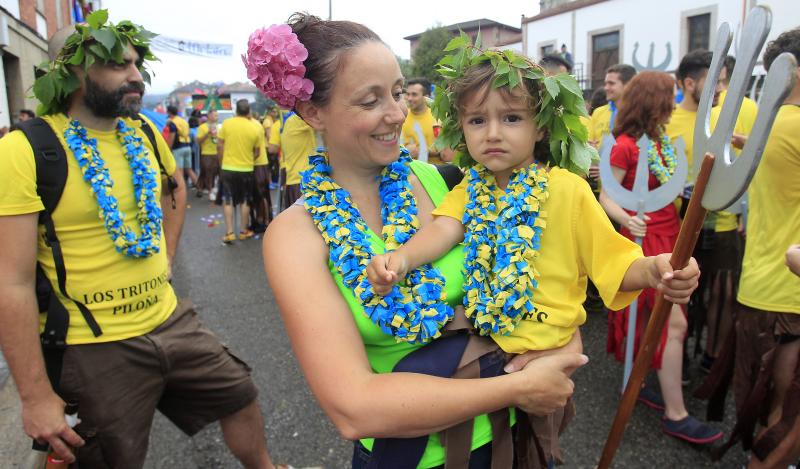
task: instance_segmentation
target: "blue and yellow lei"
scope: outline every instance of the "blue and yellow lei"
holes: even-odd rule
[[[677,165],[677,160],[674,147],[666,134],[662,133],[659,138],[661,146],[660,155],[655,141],[650,140],[648,147],[648,166],[650,171],[662,185],[668,182],[673,174]]]
[[[362,305],[367,316],[387,334],[394,336],[398,342],[425,343],[438,337],[442,326],[453,318],[453,310],[446,302],[445,279],[437,269],[427,264],[409,273],[403,283],[394,286],[387,296],[377,296],[367,278],[366,269],[373,254],[368,235],[368,228],[347,191],[335,183],[330,176],[331,168],[322,154],[309,157],[311,168],[302,173],[301,185],[305,207],[316,225],[329,249],[329,259],[342,277],[344,285],[351,290]],[[417,206],[408,181],[411,160],[406,150],[401,150],[400,158],[386,167],[382,172],[379,187],[381,201],[382,237],[387,251],[395,250],[409,239],[418,230]]]
[[[504,194],[497,201],[495,195],[496,181],[493,173],[480,164],[476,164],[468,172],[467,204],[462,221],[465,227],[465,268],[464,302],[466,314],[481,335],[498,334],[507,334],[513,331],[526,313],[534,310],[532,299],[538,276],[535,264],[545,223],[541,206],[547,199],[549,194],[547,187],[548,175],[546,169],[539,168],[534,164],[514,172]]]
[[[72,119],[64,134],[66,143],[75,156],[83,175],[83,179],[88,183],[99,205],[99,216],[104,222],[105,227],[117,251],[129,257],[144,258],[159,252],[162,222],[162,211],[155,195],[158,182],[155,169],[151,168],[147,152],[140,137],[136,136],[135,129],[127,126],[122,119],[118,119],[116,125],[117,136],[123,146],[125,156],[129,163],[132,173],[134,192],[138,208],[136,217],[142,231],[138,237],[133,230],[125,224],[124,215],[120,212],[118,202],[112,191],[114,183],[97,148],[97,139],[89,138],[87,131],[77,120]]]

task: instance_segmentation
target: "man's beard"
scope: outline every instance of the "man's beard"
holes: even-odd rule
[[[695,87],[692,92],[692,96],[695,102],[695,103],[699,105],[703,89]],[[712,98],[712,107],[718,105],[719,97],[719,93],[715,91]]]
[[[144,84],[139,82],[135,82],[127,84],[113,91],[109,91],[104,88],[98,83],[93,81],[87,75],[86,80],[86,92],[83,99],[85,104],[96,116],[108,118],[127,117],[131,117],[137,115],[141,109],[142,103],[141,96],[144,92]],[[140,96],[133,98],[125,95],[136,91]]]

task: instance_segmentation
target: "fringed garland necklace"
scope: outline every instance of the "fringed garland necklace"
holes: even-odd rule
[[[534,310],[532,299],[539,275],[535,268],[542,233],[545,226],[545,214],[540,208],[550,195],[547,188],[548,174],[546,169],[538,168],[536,164],[514,171],[504,193],[498,201],[495,195],[496,181],[494,175],[482,165],[477,164],[468,171],[467,204],[462,222],[465,227],[465,267],[464,302],[466,314],[481,335],[511,333],[526,313]]]
[[[136,219],[141,227],[139,236],[125,224],[125,215],[120,211],[118,201],[112,193],[114,183],[97,147],[97,140],[89,137],[86,129],[77,120],[72,119],[64,133],[65,141],[77,160],[84,179],[89,185],[98,203],[100,216],[117,251],[129,257],[138,258],[145,258],[159,252],[163,214],[155,194],[158,182],[155,170],[150,167],[148,153],[142,143],[142,139],[135,134],[135,129],[128,126],[121,118],[116,121],[116,134],[124,149],[124,154],[130,165],[133,181],[134,193],[138,209]]]
[[[316,225],[329,249],[329,259],[342,278],[345,286],[352,291],[367,315],[384,333],[394,336],[398,342],[425,343],[438,337],[442,326],[453,318],[453,310],[446,302],[445,279],[437,269],[427,264],[409,273],[404,281],[394,286],[387,296],[377,295],[367,279],[366,268],[374,254],[369,239],[369,230],[348,192],[331,179],[331,168],[324,153],[309,157],[311,167],[303,173],[301,185],[305,207]],[[418,230],[417,206],[408,180],[411,159],[403,149],[400,158],[386,167],[381,173],[379,187],[383,227],[381,235],[387,252],[395,250],[409,239]]]
[[[662,185],[668,182],[673,174],[677,165],[677,160],[674,147],[666,134],[662,133],[659,138],[660,146],[660,153],[655,142],[651,140],[648,146],[648,166],[650,171]]]

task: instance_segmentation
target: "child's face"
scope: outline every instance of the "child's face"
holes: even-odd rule
[[[492,88],[486,96],[483,92],[477,92],[466,101],[462,121],[463,132],[470,155],[477,161],[493,172],[496,178],[507,181],[512,172],[516,169],[527,167],[534,162],[533,152],[535,143],[541,139],[541,134],[534,121],[534,117],[525,99],[516,92],[509,96]]]

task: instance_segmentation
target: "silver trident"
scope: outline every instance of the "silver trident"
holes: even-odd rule
[[[634,182],[632,190],[625,189],[613,176],[610,160],[611,150],[614,144],[614,138],[610,135],[606,135],[602,144],[599,167],[602,187],[608,196],[616,203],[627,210],[636,211],[638,217],[643,219],[645,213],[657,211],[671,203],[681,194],[688,174],[688,164],[685,152],[685,144],[682,138],[678,138],[674,144],[677,163],[672,176],[668,181],[651,191],[648,186],[649,175],[648,158],[648,148],[651,142],[645,133],[638,141],[639,153]],[[623,384],[622,389],[624,390],[628,382],[633,364],[634,340],[637,325],[638,299],[629,306],[628,324],[626,340]],[[642,237],[635,237],[635,242],[641,247]]]
[[[771,10],[765,6],[759,6],[750,11],[742,31],[742,38],[736,65],[732,73],[729,88],[714,133],[710,132],[710,117],[713,93],[733,38],[730,26],[725,22],[719,28],[712,61],[701,97],[695,127],[693,152],[694,174],[698,174],[705,153],[712,153],[715,157],[714,166],[701,204],[708,210],[722,210],[730,206],[742,196],[754,174],[760,159],[777,112],[793,85],[796,62],[791,54],[785,53],[775,59],[764,82],[756,121],[749,137],[738,158],[734,158],[730,143],[734,128],[752,71],[770,30],[772,19]]]
[[[774,60],[767,75],[754,127],[739,157],[732,163],[730,144],[734,126],[745,92],[745,87],[754,67],[771,25],[771,11],[766,6],[757,6],[748,15],[742,33],[740,53],[733,72],[729,90],[714,132],[708,130],[714,90],[726,55],[732,43],[731,27],[725,22],[719,28],[711,64],[701,96],[694,136],[694,162],[702,161],[693,193],[670,262],[674,269],[682,269],[688,264],[707,210],[720,210],[729,206],[744,193],[757,168],[769,133],[779,108],[794,86],[797,64],[792,54],[784,52]],[[621,440],[625,426],[631,414],[663,328],[669,315],[671,303],[658,295],[629,380],[603,450],[598,469],[608,469]]]

